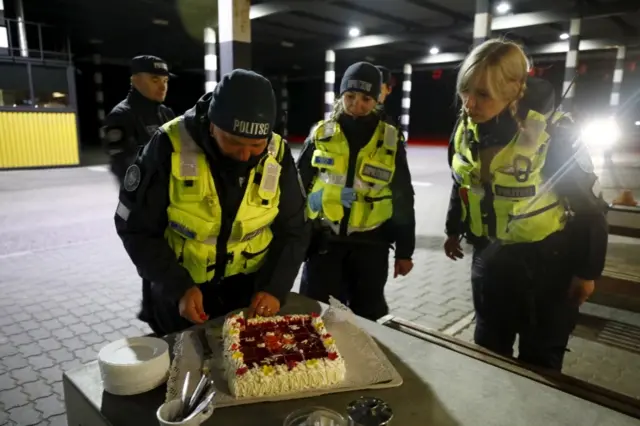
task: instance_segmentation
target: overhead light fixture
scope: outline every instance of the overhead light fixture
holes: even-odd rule
[[[98,39],[90,39],[89,42],[91,44],[102,44],[102,40]]]
[[[366,60],[369,62],[371,62],[375,61],[375,57],[370,56],[366,56],[365,59]]]
[[[349,30],[349,36],[352,37],[356,37],[360,36],[361,32],[359,28],[355,27],[351,27]]]
[[[560,34],[559,38],[562,40],[566,40],[570,38],[570,35],[567,33],[564,33]]]
[[[640,121],[635,121],[635,126],[640,126]]]
[[[439,53],[440,51],[438,47],[434,46],[430,48],[429,52],[431,55],[435,55]]]
[[[53,98],[63,98],[67,95],[61,92],[53,92],[52,95]]]
[[[511,6],[508,2],[504,1],[497,5],[496,10],[499,14],[505,14],[511,10]]]
[[[285,40],[281,41],[281,46],[289,48],[294,47],[294,43],[287,41],[283,41]]]
[[[152,23],[158,25],[165,26],[169,25],[169,21],[161,19],[154,19],[153,18]]]

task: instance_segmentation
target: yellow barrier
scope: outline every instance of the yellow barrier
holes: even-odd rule
[[[76,116],[75,112],[48,112],[0,111],[0,168],[21,168],[75,165],[79,165],[79,154]]]

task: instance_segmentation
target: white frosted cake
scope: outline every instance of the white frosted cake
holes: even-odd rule
[[[293,315],[245,319],[243,313],[228,316],[223,326],[225,370],[230,391],[236,397],[268,396],[330,387],[343,381],[345,376],[345,363],[338,350],[333,337],[328,333],[322,320],[317,314],[307,315]]]

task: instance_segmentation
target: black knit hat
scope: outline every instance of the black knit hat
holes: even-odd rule
[[[358,62],[347,68],[342,78],[340,86],[340,96],[348,91],[360,92],[368,95],[377,100],[381,89],[381,73],[373,64],[366,62]]]
[[[276,118],[277,111],[275,95],[268,79],[252,71],[241,69],[236,69],[224,76],[214,89],[208,112],[208,116],[211,122],[222,130],[238,136],[255,139],[267,138],[271,134]]]

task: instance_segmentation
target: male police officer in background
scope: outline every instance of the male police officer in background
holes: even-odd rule
[[[117,231],[129,255],[142,277],[152,283],[149,303],[142,302],[148,309],[146,320],[157,335],[174,332],[242,307],[250,306],[250,314],[275,315],[292,287],[307,248],[309,231],[304,214],[305,199],[290,149],[280,136],[272,132],[276,114],[275,96],[268,80],[254,72],[238,69],[224,76],[213,92],[205,95],[182,116],[164,125],[153,137],[126,173],[115,218]]]
[[[387,113],[385,106],[385,102],[388,96],[392,93],[393,87],[393,77],[391,71],[387,68],[378,64],[376,67],[381,73],[381,85],[380,94],[378,98],[378,102],[377,111],[382,120],[393,126],[397,128],[398,127],[398,123],[392,116]]]
[[[110,157],[111,170],[121,184],[127,167],[131,164],[135,157],[139,148],[147,143],[158,127],[176,117],[174,113],[169,107],[162,105],[166,96],[170,74],[166,62],[156,56],[139,56],[132,59],[131,66],[131,90],[125,99],[115,106],[105,119],[103,144]]]

